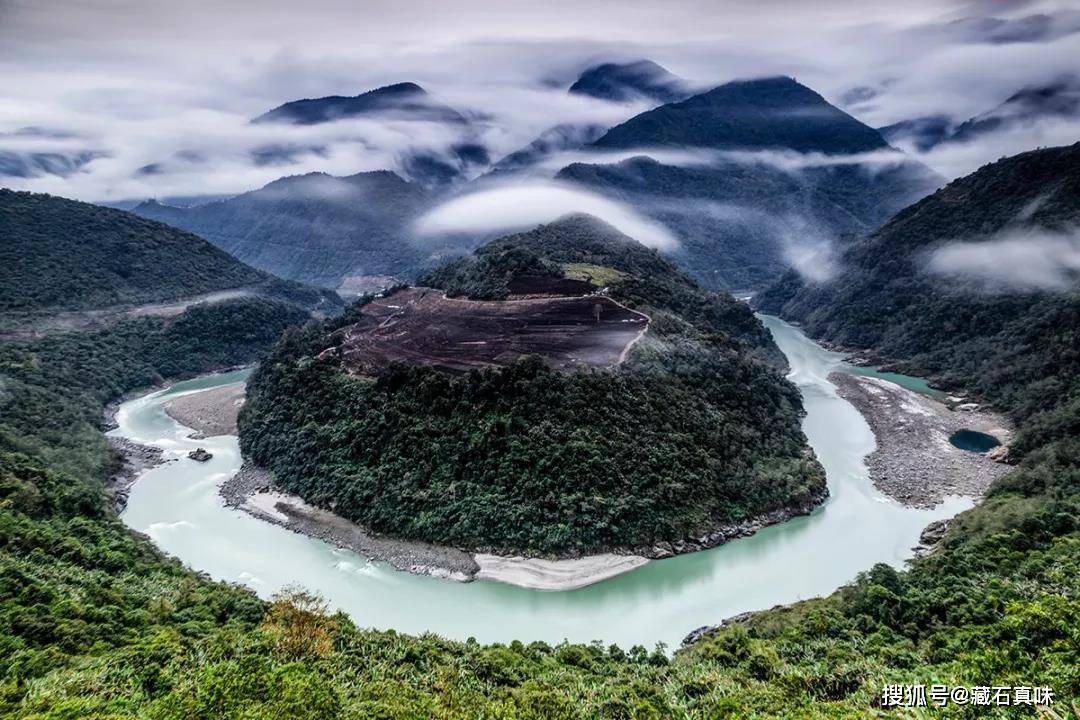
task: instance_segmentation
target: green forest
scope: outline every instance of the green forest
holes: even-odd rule
[[[117,520],[101,489],[110,459],[99,435],[90,431],[105,399],[146,383],[146,377],[102,372],[104,358],[133,355],[115,334],[84,341],[97,350],[71,355],[61,387],[37,374],[42,416],[56,428],[79,422],[82,445],[60,448],[47,436],[13,448],[6,433],[0,467],[0,715],[16,718],[410,718],[567,718],[859,718],[894,715],[874,708],[883,684],[908,682],[971,685],[1050,685],[1056,692],[1055,718],[1073,718],[1067,699],[1080,696],[1080,527],[1080,449],[1074,435],[1042,445],[996,486],[987,501],[954,522],[940,550],[901,573],[879,565],[828,597],[762,613],[717,631],[673,657],[653,649],[543,643],[486,645],[364,629],[367,619],[330,613],[319,599],[297,589],[267,604],[239,587],[211,582],[161,555],[146,538],[134,536]],[[15,374],[31,383],[39,347],[23,344],[16,353],[5,347],[4,388]],[[985,708],[949,706],[935,717],[985,718]],[[1000,717],[1036,717],[1030,706],[997,709]],[[0,404],[4,424],[13,428],[13,404]],[[190,372],[209,369],[173,355]],[[33,439],[33,428],[21,427],[20,438]],[[222,358],[237,351],[221,345]],[[144,368],[158,362],[144,355]]]
[[[725,524],[787,507],[804,514],[825,497],[824,471],[805,451],[798,391],[772,367],[752,355],[778,353],[770,338],[745,306],[702,290],[667,261],[592,218],[576,216],[484,247],[476,256],[430,276],[427,282],[470,297],[504,296],[514,277],[561,271],[561,262],[585,262],[624,273],[610,295],[647,312],[653,320],[645,339],[620,367],[554,371],[538,356],[527,356],[508,366],[454,375],[427,366],[394,364],[372,379],[345,374],[339,354],[322,352],[349,317],[291,332],[252,376],[241,420],[242,451],[273,472],[279,486],[380,532],[471,549],[565,555],[620,548],[645,548],[657,542],[693,541]]]
[[[244,264],[201,238],[127,212],[43,194],[20,192],[0,188],[0,312],[12,314],[94,309],[170,301],[218,291],[243,288],[256,294],[329,310],[340,307],[340,300],[332,293],[277,278]]]
[[[1063,338],[1032,380],[1023,365],[1038,360],[1033,343],[1002,336],[1020,358],[999,384],[1001,395],[975,385],[982,375],[957,375],[952,388],[977,391],[1012,414],[1018,423],[1017,464],[978,507],[957,516],[936,553],[913,560],[904,572],[876,565],[830,596],[762,612],[714,631],[672,656],[655,648],[540,643],[491,645],[367,629],[372,619],[332,613],[319,598],[297,588],[265,603],[249,591],[188,571],[121,525],[102,487],[114,462],[100,433],[105,402],[168,378],[253,360],[268,350],[284,327],[305,319],[294,308],[267,301],[246,300],[190,309],[172,324],[156,318],[125,321],[107,330],[0,343],[0,716],[13,718],[324,719],[668,719],[1010,717],[1074,720],[1080,716],[1080,439],[1076,426],[1078,385],[1067,334],[1078,326],[1062,315],[1048,336]],[[1050,685],[1056,694],[1053,710],[1038,713],[1032,706],[956,706],[918,713],[887,711],[878,705],[886,682],[978,686]],[[322,330],[317,326],[287,332],[274,353],[288,353]],[[964,336],[959,325],[940,339],[942,351],[979,340],[978,324]],[[969,192],[951,203],[981,202],[973,185]],[[981,370],[1008,359],[992,351]],[[1048,180],[1067,188],[1071,172]],[[897,346],[890,359],[912,362]],[[912,220],[932,204],[902,215]]]

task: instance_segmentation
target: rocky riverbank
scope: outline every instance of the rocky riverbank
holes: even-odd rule
[[[877,449],[866,458],[872,481],[879,490],[908,506],[931,509],[949,496],[961,495],[980,500],[993,482],[1008,471],[1009,467],[985,454],[961,450],[948,441],[951,435],[959,430],[973,430],[994,436],[1006,447],[1011,437],[1011,425],[1003,415],[967,405],[967,409],[954,410],[943,403],[879,378],[834,372],[828,379],[836,385],[839,395],[853,404],[866,419],[876,437]]]
[[[351,550],[371,560],[385,562],[398,570],[461,581],[484,579],[540,590],[567,590],[583,587],[640,567],[648,561],[712,548],[732,540],[751,535],[763,528],[812,512],[829,495],[826,488],[802,505],[781,508],[741,521],[725,524],[706,533],[672,543],[662,542],[629,551],[616,551],[571,558],[533,558],[469,552],[459,549],[378,535],[330,511],[310,505],[300,498],[274,489],[269,472],[246,464],[235,476],[224,482],[219,491],[226,504],[295,532]],[[178,396],[164,404],[165,413],[196,432],[196,437],[236,433],[236,417],[244,396],[242,382]]]
[[[797,517],[808,515],[823,503],[829,495],[828,488],[823,485],[821,491],[810,498],[805,503],[779,508],[753,517],[723,525],[707,533],[672,543],[662,541],[649,546],[635,549],[634,553],[650,559],[663,559],[677,555],[710,549],[739,538],[747,537],[768,526],[782,523]]]
[[[245,385],[242,381],[207,390],[181,395],[165,403],[163,407],[165,413],[181,424],[196,430],[190,437],[200,438],[237,433],[237,418],[245,397]]]
[[[387,562],[397,570],[461,581],[471,580],[480,569],[471,554],[459,550],[414,541],[402,540],[375,535],[355,524],[328,511],[311,506],[298,497],[273,490],[269,472],[246,464],[238,473],[223,484],[220,491],[227,505],[241,509],[261,519],[298,533],[349,549],[373,561]]]
[[[106,490],[112,495],[116,512],[121,512],[126,507],[131,487],[145,470],[167,462],[163,457],[163,449],[153,446],[142,445],[126,438],[108,437],[107,441],[115,459],[114,470],[106,484]]]

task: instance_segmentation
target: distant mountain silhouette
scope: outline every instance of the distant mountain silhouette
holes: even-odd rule
[[[829,103],[819,94],[788,77],[775,77],[766,79],[731,82],[685,100],[665,105],[641,114],[615,127],[594,143],[594,147],[605,149],[666,146],[745,150],[776,149],[837,154],[846,154],[888,149],[888,145],[879,133]]]
[[[251,265],[286,278],[305,281],[336,288],[346,276],[410,276],[422,265],[425,255],[408,241],[408,226],[428,204],[429,198],[424,189],[387,170],[337,178],[319,172],[283,178],[256,190],[229,199],[187,208],[173,207],[150,201],[135,207],[134,212],[198,234]]]
[[[554,126],[545,131],[528,145],[506,156],[494,164],[491,169],[491,173],[506,173],[520,171],[534,166],[538,163],[556,153],[578,149],[594,141],[606,132],[607,128],[602,125],[587,123],[578,124],[567,123]]]
[[[261,123],[275,122],[297,124],[317,124],[336,120],[375,115],[391,116],[405,119],[455,123],[468,122],[463,115],[449,106],[433,102],[427,92],[416,83],[404,82],[375,89],[356,96],[331,96],[313,99],[302,99],[283,104],[255,118],[252,122]]]
[[[1045,120],[1062,119],[1080,119],[1080,77],[1069,73],[1044,84],[1030,86],[1017,91],[998,106],[957,125],[945,115],[934,115],[903,121],[878,129],[890,142],[909,143],[918,150],[925,151],[947,142],[970,142],[989,134],[1010,129],[1031,127]]]
[[[680,164],[659,162],[649,157],[636,157],[609,164],[575,163],[561,170],[557,177],[626,203],[669,226],[682,241],[677,258],[708,287],[742,290],[758,288],[778,277],[787,267],[786,251],[792,241],[827,240],[869,232],[899,209],[937,187],[942,180],[922,165],[893,150],[876,131],[826,102],[820,95],[787,77],[729,83],[688,99],[643,113],[612,129],[589,147],[594,150],[640,151],[645,156],[655,149],[681,150],[701,158]],[[785,165],[774,156],[754,155],[754,151],[777,151],[793,164]],[[852,155],[872,151],[880,154],[871,161],[851,160]],[[803,153],[815,153],[813,161],[798,165]],[[749,151],[748,155],[730,155],[727,151]],[[835,162],[817,155],[837,155]]]
[[[615,102],[650,101],[661,103],[670,103],[686,97],[690,94],[684,81],[650,59],[625,63],[606,63],[588,68],[569,89],[569,93],[584,95]]]

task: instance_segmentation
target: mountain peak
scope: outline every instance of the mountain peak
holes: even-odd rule
[[[615,102],[649,101],[667,103],[684,98],[687,94],[684,81],[653,61],[643,59],[624,63],[609,62],[593,66],[585,70],[568,91],[572,94],[578,94]]]
[[[253,123],[317,124],[337,120],[376,114],[390,115],[409,120],[426,120],[440,122],[464,123],[466,118],[450,107],[433,102],[426,90],[414,82],[400,82],[371,90],[355,96],[331,96],[288,102],[253,119]]]
[[[775,149],[834,154],[846,154],[885,149],[889,146],[878,132],[827,102],[822,96],[790,77],[776,76],[759,79],[733,81],[682,101],[662,106],[641,114],[614,128],[594,143],[595,147],[606,149],[661,146],[702,147],[733,150]]]

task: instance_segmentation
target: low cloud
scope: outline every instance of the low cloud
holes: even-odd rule
[[[529,183],[495,188],[458,197],[433,209],[418,220],[415,230],[422,235],[431,235],[522,230],[555,220],[564,215],[579,212],[596,216],[646,246],[666,251],[678,248],[678,241],[662,224],[646,218],[622,204],[596,194],[554,183]]]
[[[939,276],[972,282],[983,292],[1033,291],[1058,291],[1075,287],[1080,278],[1080,229],[1065,234],[1039,230],[1014,230],[991,239],[972,242],[954,242],[932,251],[928,261],[928,271]]]
[[[780,232],[784,259],[800,276],[805,281],[812,283],[823,283],[831,281],[837,274],[839,266],[835,245],[829,237],[816,230],[813,225],[802,217],[787,218]]]

